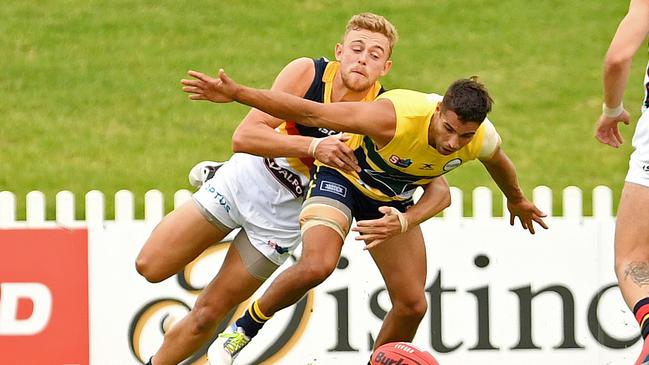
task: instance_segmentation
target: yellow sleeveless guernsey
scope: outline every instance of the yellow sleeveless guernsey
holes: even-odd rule
[[[368,197],[381,201],[404,200],[412,197],[415,187],[428,184],[433,178],[444,174],[471,160],[490,158],[500,144],[500,138],[492,123],[486,118],[477,130],[471,142],[453,154],[444,155],[428,144],[428,132],[432,117],[437,105],[442,100],[442,96],[435,94],[427,94],[409,90],[395,89],[382,94],[376,99],[388,99],[393,103],[396,113],[396,125],[395,134],[391,141],[381,149],[377,149],[370,137],[354,134],[348,143],[354,151],[362,170],[360,173],[347,173],[337,169],[340,173]]]

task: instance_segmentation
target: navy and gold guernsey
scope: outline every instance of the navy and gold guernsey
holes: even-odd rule
[[[324,57],[319,59],[314,59],[315,75],[313,80],[309,88],[304,96],[305,99],[323,103],[330,103],[334,78],[339,69],[340,65],[338,61],[330,61]],[[288,170],[298,175],[301,181],[301,186],[306,186],[310,177],[310,171],[314,163],[314,158],[278,157],[273,159],[266,159],[266,165],[273,174],[284,173]],[[277,132],[290,135],[300,135],[318,138],[330,136],[339,133],[330,129],[305,126],[292,121],[286,121],[276,128]],[[383,90],[380,83],[376,81],[362,101],[373,101]],[[301,189],[294,185],[292,187],[295,194],[300,196]],[[279,181],[287,180],[283,175]]]
[[[450,171],[469,161],[476,159],[487,159],[491,157],[501,142],[499,135],[491,122],[486,119],[482,122],[471,142],[459,150],[449,155],[444,155],[428,144],[428,132],[432,117],[443,96],[435,94],[427,94],[409,90],[395,89],[381,94],[377,99],[390,99],[394,106],[397,119],[394,138],[379,150],[368,136],[353,135],[348,143],[354,151],[362,170],[360,173],[349,173],[336,169],[340,175],[353,184],[363,195],[375,200],[386,202],[395,201],[407,201],[411,199],[416,187],[428,184],[434,178]],[[323,164],[316,162],[319,167]]]

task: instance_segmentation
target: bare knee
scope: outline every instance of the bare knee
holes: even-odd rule
[[[195,306],[190,313],[192,326],[191,330],[193,334],[199,334],[213,331],[213,329],[217,326],[224,316],[224,311],[215,305],[214,304],[202,303],[197,302]]]
[[[170,275],[161,270],[158,264],[150,257],[142,253],[140,253],[135,262],[136,271],[148,281],[152,283],[157,283],[167,279]]]
[[[425,315],[427,311],[428,307],[427,302],[425,297],[422,292],[422,295],[415,298],[402,299],[402,300],[397,299],[393,299],[393,306],[392,310],[396,313],[395,314],[402,318],[407,318],[411,320],[421,321]]]
[[[306,283],[312,287],[317,286],[329,277],[336,267],[336,263],[329,263],[321,261],[319,262],[314,262],[311,260],[301,260],[296,267],[300,273],[300,278]]]

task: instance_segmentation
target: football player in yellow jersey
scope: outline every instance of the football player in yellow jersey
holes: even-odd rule
[[[234,151],[256,153],[266,158],[237,152],[216,171],[214,176],[203,184],[190,201],[166,216],[154,230],[137,258],[136,265],[138,272],[151,282],[161,281],[175,274],[212,244],[221,241],[233,228],[242,227],[229,248],[218,275],[202,291],[191,311],[165,333],[163,344],[150,361],[156,365],[177,364],[190,356],[193,362],[203,355],[195,352],[215,335],[216,328],[229,311],[251,296],[270,274],[289,257],[291,251],[300,241],[298,217],[303,198],[301,193],[308,181],[298,163],[311,164],[314,158],[345,170],[353,170],[358,166],[349,147],[323,128],[308,128],[278,119],[253,109],[246,117],[233,137]],[[374,14],[365,13],[352,16],[342,41],[335,49],[336,60],[300,58],[288,64],[277,77],[272,88],[320,102],[373,100],[381,89],[378,79],[389,71],[391,63],[389,59],[396,36],[393,26],[384,18]],[[426,187],[423,200],[431,200],[420,213],[434,215],[448,205],[448,185],[442,177]],[[399,231],[399,220],[392,215],[380,223],[387,231]],[[299,157],[292,160],[274,158],[279,156]],[[397,296],[395,300],[400,303],[408,298]],[[276,133],[275,126],[281,130],[289,133]]]
[[[426,273],[425,247],[419,224],[421,220],[414,219],[411,197],[416,186],[424,184],[472,159],[479,159],[507,198],[507,205],[511,215],[511,225],[517,216],[525,230],[535,233],[534,222],[547,229],[542,212],[525,197],[519,186],[515,167],[500,146],[500,138],[492,124],[485,120],[493,102],[483,85],[474,79],[459,80],[452,84],[443,97],[406,90],[390,90],[371,103],[355,103],[319,104],[278,92],[255,89],[236,84],[221,69],[217,78],[190,71],[201,82],[196,89],[186,90],[200,100],[204,94],[211,94],[210,100],[218,102],[235,101],[255,107],[279,118],[294,120],[305,125],[322,127],[359,134],[350,142],[362,169],[348,174],[320,164],[314,175],[300,217],[302,233],[303,255],[297,263],[279,275],[265,292],[236,323],[238,330],[227,339],[215,342],[208,353],[213,364],[229,364],[232,360],[230,345],[239,351],[275,312],[296,302],[310,289],[325,280],[335,268],[353,217],[359,221],[355,230],[361,233],[358,239],[364,240],[374,260],[380,264],[382,274],[388,288],[399,288],[401,295],[409,298],[407,306],[395,302],[386,317],[375,343],[375,348],[387,342],[412,340],[427,308],[424,292]],[[393,237],[372,226],[382,216],[398,216],[402,233]],[[221,362],[212,361],[212,353],[220,353]],[[389,274],[384,268],[394,269]]]

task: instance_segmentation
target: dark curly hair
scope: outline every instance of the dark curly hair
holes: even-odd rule
[[[491,109],[493,101],[484,85],[478,81],[477,75],[467,79],[459,79],[451,84],[445,94],[442,101],[442,111],[450,110],[454,112],[458,115],[458,119],[462,122],[473,122],[482,123]]]

